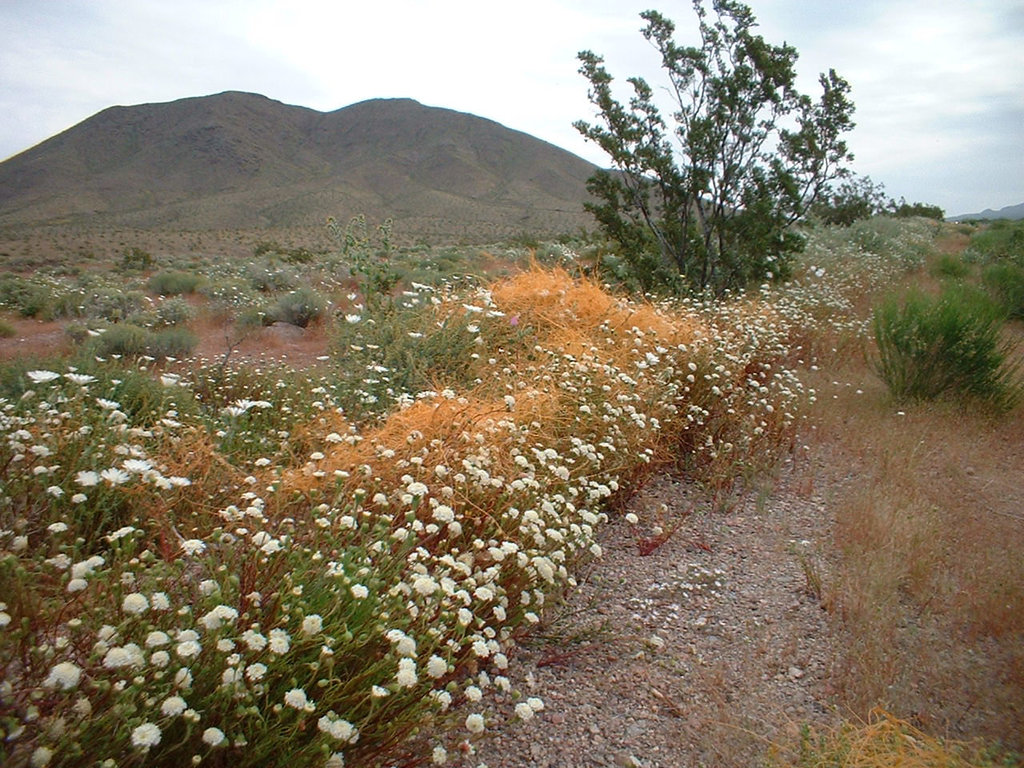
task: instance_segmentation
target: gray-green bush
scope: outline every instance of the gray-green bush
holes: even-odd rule
[[[194,273],[182,271],[168,271],[153,275],[148,282],[148,287],[151,292],[165,296],[173,296],[194,293],[203,281],[202,277]]]
[[[283,295],[268,309],[265,323],[282,322],[304,328],[322,316],[326,309],[327,303],[325,299],[310,288],[301,288]]]
[[[188,329],[175,327],[154,332],[136,325],[125,323],[109,327],[95,339],[93,350],[94,354],[103,358],[114,356],[130,358],[148,356],[157,359],[175,358],[188,356],[198,343],[198,337]]]

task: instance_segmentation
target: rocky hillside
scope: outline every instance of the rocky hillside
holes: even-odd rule
[[[201,229],[302,226],[322,223],[327,215],[393,216],[405,229],[438,231],[448,225],[482,225],[510,231],[565,231],[589,222],[582,209],[586,180],[595,169],[589,162],[545,142],[478,116],[423,105],[410,99],[374,99],[327,113],[284,104],[253,93],[229,92],[165,103],[112,107],[0,164],[0,225],[86,222],[115,227]]]

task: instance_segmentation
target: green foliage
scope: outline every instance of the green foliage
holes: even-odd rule
[[[883,185],[874,183],[868,176],[845,179],[823,193],[810,209],[810,215],[826,224],[841,226],[849,226],[858,220],[867,219],[884,211],[886,207],[886,198]]]
[[[119,290],[108,288],[94,294],[88,310],[90,316],[114,323],[118,323],[130,318],[135,314],[146,309],[150,306],[146,296],[141,290]]]
[[[34,317],[45,320],[53,319],[55,315],[55,307],[56,295],[52,288],[45,284],[16,275],[2,275],[0,279],[0,304],[18,312],[23,317]]]
[[[864,252],[901,261],[907,269],[919,267],[924,263],[925,258],[932,252],[933,238],[928,226],[915,225],[889,217],[877,216],[870,219],[855,221],[846,232],[849,240]]]
[[[1017,319],[1024,319],[1024,267],[1010,261],[1000,261],[989,265],[982,271],[982,283],[991,295],[1002,307],[1010,317]]]
[[[182,358],[190,355],[199,342],[198,336],[188,328],[172,327],[152,332],[150,335],[147,354],[159,360],[171,358]]]
[[[168,327],[186,324],[194,317],[193,307],[184,299],[180,297],[173,297],[160,303],[154,310],[156,325]]]
[[[264,321],[267,324],[282,322],[304,328],[321,317],[327,308],[327,302],[323,297],[308,287],[303,287],[283,295],[271,306],[267,309]]]
[[[711,20],[702,0],[693,0],[701,37],[700,47],[679,46],[673,39],[674,24],[655,11],[643,12],[645,38],[656,46],[669,80],[675,126],[670,130],[655,102],[654,89],[638,76],[628,79],[634,92],[626,107],[616,99],[602,58],[591,51],[580,52],[581,72],[590,83],[589,96],[604,124],[576,123],[576,128],[607,153],[616,172],[599,171],[589,182],[589,191],[599,201],[587,205],[608,237],[619,245],[625,262],[645,287],[662,286],[676,291],[681,284],[719,292],[753,282],[786,277],[803,240],[786,229],[802,217],[829,181],[843,174],[842,165],[850,156],[842,135],[853,126],[848,84],[833,71],[819,77],[823,93],[817,102],[795,89],[797,51],[788,45],[772,46],[753,33],[756,22],[748,6],[724,0],[713,3],[717,18]]]
[[[1024,221],[997,220],[989,224],[972,236],[966,253],[975,260],[986,261],[1007,260],[1024,267]]]
[[[271,257],[270,259],[254,262],[247,266],[246,273],[252,288],[262,293],[270,293],[293,290],[298,287],[300,280],[298,272],[291,266],[280,263]]]
[[[15,327],[5,320],[0,319],[0,338],[10,338],[16,335],[16,331]]]
[[[941,278],[959,279],[968,275],[970,271],[970,266],[964,262],[962,258],[957,255],[949,254],[942,254],[935,262],[932,266],[931,270],[934,275]]]
[[[257,257],[268,256],[276,256],[291,264],[307,264],[312,262],[316,256],[314,252],[304,247],[286,247],[275,241],[267,241],[261,240],[256,245],[254,249],[254,255]]]
[[[136,271],[140,271],[148,269],[152,267],[154,262],[152,255],[143,249],[136,247],[128,247],[123,250],[120,265],[121,270]]]
[[[935,399],[941,396],[968,397],[999,410],[1011,408],[1020,397],[1020,385],[1017,379],[1018,367],[1010,361],[1011,348],[1000,337],[1004,315],[983,293],[965,286],[951,286],[936,298],[915,290],[904,297],[890,296],[874,310],[873,327],[878,354],[875,364],[877,372],[896,399]]]
[[[95,339],[93,348],[94,354],[102,358],[117,356],[128,358],[148,357],[160,360],[170,357],[179,358],[189,355],[198,343],[198,336],[188,329],[173,327],[158,331],[152,331],[130,323],[121,323],[108,328]]]
[[[343,229],[333,217],[328,219],[328,233],[340,246],[342,257],[348,261],[353,275],[361,276],[361,286],[367,306],[373,311],[390,302],[392,292],[401,278],[393,265],[392,220],[388,219],[376,227],[375,232],[371,235],[365,216],[358,215],[350,219]]]
[[[494,340],[497,323],[465,314],[437,315],[430,304],[389,305],[375,312],[368,309],[363,315],[350,315],[338,325],[332,342],[336,357],[345,363],[339,369],[339,400],[349,418],[358,421],[382,415],[393,408],[399,396],[451,386],[467,388],[474,383],[470,370],[473,360],[482,354],[480,343],[485,336],[482,326],[490,327],[489,339]]]
[[[907,203],[905,199],[901,198],[899,202],[892,201],[889,206],[891,215],[898,218],[924,217],[940,221],[944,220],[945,214],[942,208],[936,205],[927,204],[918,202],[912,203]]]
[[[164,296],[174,296],[194,293],[203,282],[203,278],[195,273],[180,271],[169,271],[155,274],[148,280],[148,287],[151,292]]]

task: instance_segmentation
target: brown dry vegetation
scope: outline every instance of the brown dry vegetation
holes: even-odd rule
[[[823,471],[836,517],[835,544],[839,567],[825,594],[840,639],[835,678],[837,701],[857,717],[866,718],[873,707],[882,705],[931,733],[962,738],[978,736],[1021,751],[1024,744],[1024,562],[1024,414],[1020,409],[999,421],[957,403],[894,405],[865,362],[856,362],[842,370],[825,373],[817,386],[823,402],[816,419],[816,470]]]

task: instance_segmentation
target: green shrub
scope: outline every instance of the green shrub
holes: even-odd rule
[[[157,359],[186,356],[193,350],[198,342],[197,335],[185,328],[170,328],[155,332],[132,324],[124,323],[109,327],[95,341],[94,354],[103,358],[114,356],[130,358],[148,356]]]
[[[252,288],[262,293],[271,293],[296,289],[299,284],[299,274],[290,266],[280,263],[273,259],[263,261],[255,262],[247,266],[246,273],[250,284]]]
[[[962,286],[948,288],[939,298],[915,291],[902,298],[890,297],[874,310],[873,329],[878,351],[875,369],[897,399],[934,399],[945,395],[970,397],[1001,409],[1012,408],[1020,394],[1020,384],[1016,381],[1017,367],[1009,362],[1010,350],[1001,335],[1004,314],[989,298],[979,291]]]
[[[150,372],[126,367],[105,368],[99,367],[91,371],[99,378],[101,383],[98,388],[110,393],[105,397],[118,403],[121,411],[126,414],[131,422],[147,427],[153,425],[166,415],[169,408],[173,407],[180,415],[198,413],[198,405],[190,390],[185,387],[168,387]]]
[[[1024,221],[1018,222],[1013,222],[1006,220],[998,220],[991,223],[972,236],[968,248],[970,255],[977,260],[989,261],[1008,260],[1024,267]]]
[[[164,301],[157,306],[155,310],[156,324],[167,327],[183,325],[189,322],[194,316],[194,312],[191,306],[187,301],[180,297],[174,297]]]
[[[159,360],[170,358],[181,358],[191,354],[197,345],[199,340],[198,336],[189,329],[180,327],[173,327],[151,333],[149,341],[147,354]]]
[[[474,359],[504,354],[511,347],[532,346],[533,330],[525,326],[511,325],[504,319],[451,311],[440,314],[430,302],[413,304],[394,304],[372,311],[368,308],[361,314],[346,315],[336,326],[332,340],[332,351],[340,364],[336,370],[339,378],[338,399],[349,419],[359,422],[380,416],[394,406],[396,396],[451,386],[456,389],[470,389],[477,383],[478,367],[474,366]]]
[[[307,288],[301,288],[280,297],[277,302],[268,309],[267,318],[268,323],[282,322],[304,328],[322,316],[326,309],[327,303],[324,298],[311,289]]]
[[[150,307],[144,292],[138,290],[120,291],[112,289],[107,289],[97,293],[92,297],[90,305],[86,309],[88,315],[114,323],[118,323]]]
[[[15,275],[0,276],[0,304],[18,312],[23,317],[34,317],[46,320],[54,318],[54,310],[55,294],[50,286]]]
[[[124,248],[120,264],[121,269],[126,270],[143,270],[151,268],[153,264],[153,258],[151,254],[140,248],[136,247]]]
[[[970,267],[960,257],[950,254],[943,254],[934,263],[931,270],[932,274],[938,277],[958,279],[964,277],[969,273]]]
[[[144,328],[131,324],[118,324],[104,330],[95,342],[95,354],[101,357],[119,356],[128,357],[136,357],[147,354],[147,348],[148,340],[151,334]]]
[[[1002,261],[987,266],[982,273],[982,282],[991,295],[1003,308],[1009,316],[1018,319],[1024,319],[1024,267],[1008,261]]]
[[[80,323],[70,323],[65,329],[65,335],[74,345],[82,345],[87,341],[90,335],[88,327]]]
[[[203,281],[201,276],[193,273],[181,271],[168,271],[153,275],[148,282],[148,287],[151,292],[164,296],[174,296],[194,293]]]
[[[4,320],[0,320],[0,338],[10,338],[16,335],[16,329],[8,322]]]

